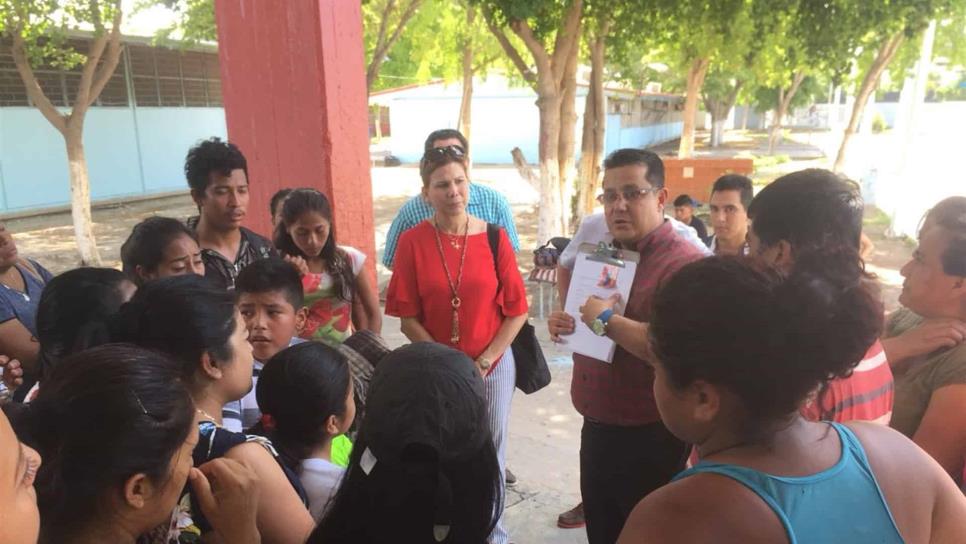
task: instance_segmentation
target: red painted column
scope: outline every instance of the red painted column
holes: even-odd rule
[[[251,200],[246,223],[251,229],[267,235],[270,230],[269,201],[276,190],[286,187],[313,187],[325,193],[332,202],[337,243],[352,246],[368,254],[367,267],[374,280],[376,258],[370,170],[368,126],[361,11],[359,2],[343,0],[215,0],[222,88],[229,140],[238,145],[248,159]]]

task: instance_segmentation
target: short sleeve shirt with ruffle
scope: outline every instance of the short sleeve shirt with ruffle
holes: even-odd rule
[[[435,228],[429,222],[422,222],[400,236],[392,277],[387,293],[386,314],[398,317],[414,317],[426,329],[435,341],[456,348],[475,360],[486,350],[505,318],[526,314],[528,310],[525,286],[517,266],[516,258],[506,232],[501,229],[498,250],[498,267],[494,263],[486,232],[467,236],[465,259],[458,294],[461,301],[458,311],[459,321],[459,341],[454,343],[451,338],[453,320],[452,293],[440,253],[440,245],[454,285],[459,274],[462,249],[457,249],[443,236],[441,244],[437,243]]]
[[[915,434],[928,407],[933,393],[940,388],[950,385],[966,384],[966,343],[953,348],[939,350],[909,363],[909,370],[895,378],[895,402],[891,426],[911,438]],[[898,336],[922,323],[923,318],[907,309],[901,309],[890,318],[886,328],[886,337]]]

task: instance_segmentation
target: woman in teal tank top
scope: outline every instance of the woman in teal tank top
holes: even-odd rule
[[[859,259],[846,250],[840,255],[813,257],[807,251],[795,256],[796,267],[789,277],[759,261],[738,257],[713,257],[686,266],[663,287],[656,300],[650,331],[655,377],[654,394],[663,422],[679,438],[695,445],[702,461],[641,501],[627,521],[618,543],[693,543],[890,544],[908,542],[966,542],[966,500],[940,466],[901,434],[875,424],[810,422],[800,417],[799,406],[827,380],[847,375],[882,331],[882,308],[876,292],[865,281]]]

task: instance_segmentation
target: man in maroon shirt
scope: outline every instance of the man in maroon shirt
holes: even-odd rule
[[[664,165],[653,152],[635,149],[621,149],[611,154],[604,162],[603,194],[598,198],[604,206],[607,224],[617,246],[640,252],[641,257],[623,314],[613,313],[618,301],[591,297],[582,305],[580,317],[556,311],[549,319],[550,333],[556,337],[573,333],[576,317],[600,333],[614,340],[618,344],[612,364],[576,354],[571,393],[574,406],[584,417],[580,450],[581,486],[589,544],[614,544],[629,513],[644,496],[665,484],[685,466],[687,446],[675,438],[662,424],[653,397],[653,372],[648,360],[648,323],[655,294],[662,283],[683,266],[702,257],[697,249],[675,233],[663,214],[668,197],[664,184]]]

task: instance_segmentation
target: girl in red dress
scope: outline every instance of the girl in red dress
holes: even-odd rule
[[[490,427],[500,463],[501,477],[505,472],[505,456],[509,411],[515,384],[515,365],[510,344],[527,319],[528,311],[525,287],[516,263],[516,258],[505,232],[501,228],[496,261],[488,241],[486,222],[466,213],[470,184],[464,150],[456,145],[431,149],[421,158],[420,171],[423,182],[422,196],[434,209],[434,216],[403,233],[399,240],[392,277],[387,294],[386,314],[401,317],[401,331],[412,341],[430,341],[448,345],[465,353],[475,361],[484,381]],[[490,538],[490,543],[501,544],[510,541],[501,519]]]

